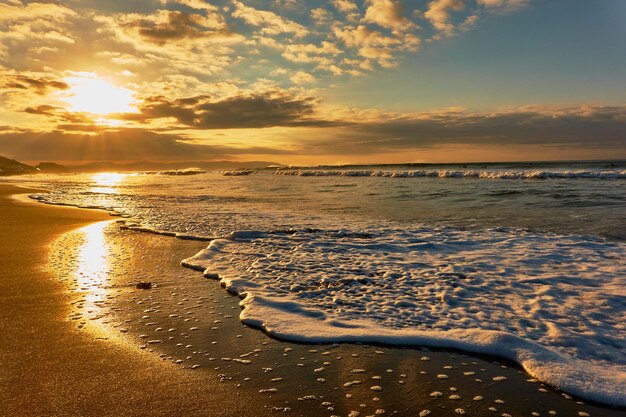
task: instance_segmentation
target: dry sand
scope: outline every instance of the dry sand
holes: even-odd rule
[[[0,188],[0,234],[2,238],[0,310],[3,336],[0,409],[10,415],[162,415],[251,416],[274,415],[307,416],[427,415],[436,416],[584,416],[626,416],[626,412],[578,401],[532,380],[518,366],[497,359],[454,352],[355,345],[306,345],[281,342],[240,324],[238,298],[228,295],[215,281],[207,280],[200,273],[180,267],[179,262],[207,244],[123,230],[113,222],[92,224],[96,221],[112,219],[101,212],[18,203],[6,197],[15,190]],[[135,288],[137,281],[150,281],[154,286],[147,291]]]

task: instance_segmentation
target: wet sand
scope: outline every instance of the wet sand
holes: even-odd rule
[[[15,202],[9,195],[28,191],[2,185],[0,189],[0,333],[0,416],[114,416],[131,415],[140,416],[209,415],[222,416],[269,415],[254,402],[254,396],[236,397],[233,388],[215,384],[203,374],[182,371],[150,354],[125,345],[97,338],[94,334],[78,331],[74,322],[68,319],[70,304],[79,297],[53,275],[53,266],[48,265],[51,243],[63,233],[99,220],[109,220],[109,216],[101,212]]]
[[[9,203],[3,190],[0,229],[17,237],[3,244],[2,269],[2,324],[6,342],[2,344],[2,373],[0,410],[10,409],[13,415],[241,415],[364,416],[370,415],[431,416],[626,416],[626,412],[576,400],[536,381],[513,364],[498,359],[455,352],[358,345],[306,345],[281,342],[240,324],[238,298],[229,295],[216,281],[204,279],[200,273],[180,267],[180,261],[205,247],[206,243],[181,240],[120,229],[114,222],[89,223],[112,218],[97,212],[29,204]],[[152,283],[146,291],[135,287],[140,280]]]

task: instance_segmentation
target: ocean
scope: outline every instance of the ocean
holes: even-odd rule
[[[356,166],[275,168],[251,171],[178,171],[31,176],[30,180],[50,191],[30,196],[44,203],[106,209],[119,218],[120,227],[186,239],[207,240],[207,248],[180,263],[221,281],[227,290],[243,298],[240,320],[284,340],[308,342],[359,342],[451,348],[500,356],[515,361],[536,378],[572,394],[610,404],[626,406],[626,196],[626,162],[604,162]]]

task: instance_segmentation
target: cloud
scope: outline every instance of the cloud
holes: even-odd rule
[[[267,35],[292,34],[298,37],[303,37],[309,33],[307,29],[302,25],[293,21],[285,19],[274,12],[263,10],[259,10],[246,5],[239,1],[233,0],[235,8],[232,14],[233,17],[243,20],[249,25],[261,28],[260,32]]]
[[[323,7],[313,8],[310,13],[311,18],[315,25],[323,25],[328,24],[332,21],[333,17],[332,13]]]
[[[20,2],[11,2],[11,4],[0,3],[0,23],[9,22],[13,24],[20,21],[31,21],[37,19],[62,19],[68,16],[73,16],[77,13],[66,7],[57,4],[45,3],[30,3],[25,5]]]
[[[83,112],[74,112],[62,107],[46,104],[23,108],[23,112],[31,115],[40,116],[46,121],[56,125],[56,130],[63,131],[97,132],[110,129],[111,126],[99,124],[93,119],[93,116]]]
[[[344,53],[334,43],[326,41],[322,41],[320,45],[310,44],[296,44],[286,45],[282,54],[282,57],[292,62],[301,63],[317,63],[323,65],[331,65],[334,61],[329,56],[338,55]]]
[[[359,153],[370,154],[382,152],[399,152],[452,145],[476,146],[493,145],[511,146],[515,145],[584,147],[588,148],[623,149],[626,142],[626,106],[583,106],[561,107],[530,106],[487,113],[472,113],[457,109],[452,109],[412,114],[384,114],[376,116],[368,115],[366,120],[359,122],[359,115],[352,116],[356,123],[337,129],[332,135],[326,134],[323,139],[312,139],[307,143],[321,153]]]
[[[208,17],[198,14],[191,14],[178,11],[158,10],[155,15],[148,16],[131,14],[120,19],[121,26],[127,29],[131,29],[136,30],[141,37],[150,42],[163,45],[168,42],[183,40],[233,36],[228,32],[224,31],[225,25],[223,21],[219,18]]]
[[[342,41],[347,47],[356,48],[360,56],[369,59],[375,60],[383,67],[388,67],[393,65],[398,53],[407,50],[415,50],[419,44],[419,38],[411,34],[398,33],[391,36],[386,35],[379,31],[370,28],[364,25],[355,26],[335,27],[334,32],[335,36]]]
[[[380,26],[394,31],[398,31],[402,32],[414,29],[418,26],[406,17],[405,16],[405,6],[398,0],[368,0],[366,12],[363,21],[365,22],[374,23]]]
[[[287,74],[288,72],[289,71],[285,68],[278,68],[270,72],[270,76],[282,76]]]
[[[315,77],[308,73],[303,71],[298,71],[291,77],[290,78],[294,84],[304,84],[313,83],[317,81]]]
[[[477,0],[477,4],[489,8],[496,9],[500,11],[514,11],[527,5],[530,0]]]
[[[24,112],[31,114],[37,115],[54,116],[56,115],[56,111],[60,109],[59,107],[50,105],[38,105],[40,106],[32,107],[28,107],[24,109]]]
[[[109,126],[100,125],[93,123],[84,124],[78,123],[71,123],[69,124],[61,124],[57,125],[57,130],[63,132],[87,132],[91,134],[96,134],[94,133],[110,130]]]
[[[530,0],[476,0],[475,7],[472,8],[470,3],[465,0],[431,0],[427,9],[424,13],[424,18],[430,22],[437,32],[432,39],[439,39],[443,37],[450,37],[459,29],[462,31],[470,29],[477,23],[479,15],[484,11],[490,13],[506,13],[516,11],[527,5]],[[471,11],[460,21],[454,18],[454,14],[462,11],[467,8]]]
[[[429,20],[436,30],[448,36],[452,34],[455,27],[451,20],[451,13],[454,11],[461,11],[465,6],[463,0],[434,0],[429,3],[428,8],[424,14],[424,17]]]
[[[38,61],[40,56],[46,52],[55,52],[57,48],[75,43],[74,35],[68,29],[74,19],[78,16],[76,12],[69,8],[58,4],[36,2],[25,4],[12,0],[9,4],[0,2],[0,62],[5,62],[13,68],[20,69],[28,68],[28,64]]]
[[[165,5],[170,4],[180,4],[196,10],[203,10],[207,11],[214,12],[219,9],[216,6],[204,0],[160,0],[161,4]]]
[[[416,51],[422,41],[417,33],[419,26],[408,17],[403,3],[399,0],[366,0],[364,4],[366,8],[364,16],[351,20],[360,22],[356,24],[351,24],[347,22],[334,22],[333,27],[333,35],[349,49],[345,51],[347,57],[340,62],[336,62],[318,67],[336,74],[347,73],[354,75],[360,75],[365,71],[370,71],[375,69],[371,62],[377,63],[382,69],[397,66],[402,53],[408,51]],[[335,1],[334,5],[341,11],[352,13],[359,12],[356,4],[351,1]],[[367,60],[358,60],[359,56]]]
[[[98,15],[93,18],[94,23],[98,28],[99,41],[107,45],[106,49],[99,51],[98,58],[123,66],[132,66],[133,71],[140,76],[152,76],[155,72],[164,75],[180,74],[206,76],[222,72],[237,59],[233,48],[245,41],[244,36],[231,30],[217,13],[200,14],[166,10],[158,10],[150,14],[128,14]]]
[[[157,119],[171,118],[184,127],[204,130],[217,129],[262,128],[280,126],[332,126],[332,122],[318,118],[316,111],[317,100],[311,97],[299,97],[283,91],[269,91],[262,94],[258,93],[242,94],[217,100],[209,96],[198,96],[186,98],[169,100],[162,96],[148,98],[140,108],[138,114],[125,114],[120,116],[126,120],[145,122]]]
[[[0,76],[3,81],[3,83],[0,88],[11,90],[29,90],[34,92],[39,95],[47,94],[49,91],[58,90],[65,90],[69,89],[69,85],[62,81],[39,76],[33,76],[13,74],[3,74]]]
[[[61,78],[61,74],[51,70],[43,72],[25,71],[17,71],[4,68],[0,65],[0,119],[11,120],[16,116],[24,115],[23,110],[26,108],[33,110],[38,107],[44,110],[46,105],[51,107],[59,103],[51,102],[50,97],[57,95],[61,92],[71,87]]]
[[[352,21],[357,20],[360,16],[359,9],[354,0],[331,0],[331,2],[336,9],[347,17],[347,19]]]

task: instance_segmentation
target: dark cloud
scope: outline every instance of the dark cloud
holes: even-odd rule
[[[9,89],[32,90],[38,94],[43,95],[47,93],[51,90],[65,90],[69,89],[69,85],[64,82],[52,79],[39,77],[40,78],[21,75],[14,75],[7,81],[3,85],[4,88]]]
[[[574,146],[590,148],[619,148],[626,149],[626,106],[606,107],[597,106],[559,109],[549,108],[537,108],[497,113],[473,114],[462,112],[447,112],[426,114],[383,121],[355,124],[324,138],[315,138],[306,142],[309,150],[327,153],[363,153],[396,152],[447,145],[545,145]]]
[[[0,132],[5,131],[10,131],[14,132],[17,131],[21,131],[22,129],[16,127],[5,125],[0,125]]]
[[[40,106],[32,107],[28,107],[24,109],[24,112],[31,114],[40,115],[52,116],[56,115],[56,111],[60,109],[59,107],[50,105],[38,105]]]
[[[194,105],[197,104],[197,99],[182,99],[168,100],[162,96],[146,98],[140,108],[140,114],[129,113],[122,115],[123,119],[128,120],[145,122],[150,120],[162,118],[174,118],[184,125],[190,126],[194,125],[195,116],[194,109]]]
[[[206,102],[198,103],[195,107],[197,114],[195,126],[203,129],[220,128],[288,126],[301,125],[315,125],[321,122],[312,118],[314,116],[315,100],[311,98],[294,98],[289,96],[267,97],[256,95],[234,97],[217,102]]]
[[[57,125],[57,129],[64,132],[99,132],[104,131],[109,129],[108,127],[91,123],[92,124],[69,123],[67,124],[61,124]]]
[[[33,107],[26,107],[23,111],[30,114],[38,115],[47,117],[54,121],[65,123],[57,126],[58,130],[83,131],[97,131],[102,130],[102,127],[98,127],[87,113],[79,112],[72,112],[62,107],[49,105],[41,105]]]
[[[146,100],[141,108],[139,114],[126,114],[121,117],[127,120],[144,121],[169,117],[174,118],[180,123],[188,127],[204,129],[258,128],[280,126],[334,126],[338,123],[320,119],[316,113],[317,100],[310,97],[295,97],[286,93],[260,94],[241,95],[217,101],[213,101],[210,96],[200,96],[182,99],[168,100],[163,97],[153,97]]]
[[[223,25],[218,21],[211,21],[211,17],[206,17],[199,14],[187,13],[179,11],[171,11],[161,10],[159,13],[159,19],[149,16],[137,16],[133,19],[127,19],[121,23],[122,28],[135,30],[145,40],[157,44],[162,45],[171,41],[177,41],[187,39],[218,38],[225,38],[239,36],[223,29]]]
[[[140,26],[138,29],[139,34],[148,39],[156,43],[163,43],[171,39],[195,38],[204,36],[204,32],[196,26],[197,22],[192,15],[185,13],[172,11],[168,13],[168,22],[161,24],[154,24],[148,23],[147,26],[145,21],[140,21]]]
[[[148,160],[157,161],[212,160],[218,158],[226,158],[238,155],[255,155],[262,154],[269,155],[288,154],[288,151],[262,147],[233,147],[217,145],[204,145],[189,142],[177,135],[160,133],[141,129],[125,129],[98,131],[90,131],[90,134],[58,131],[46,132],[29,131],[25,132],[4,132],[0,128],[0,154],[20,160],[92,161],[129,161]]]
[[[80,112],[74,112],[68,111],[65,109],[63,109],[57,113],[58,120],[68,123],[73,124],[86,124],[90,125],[94,123],[93,119],[86,113]]]

